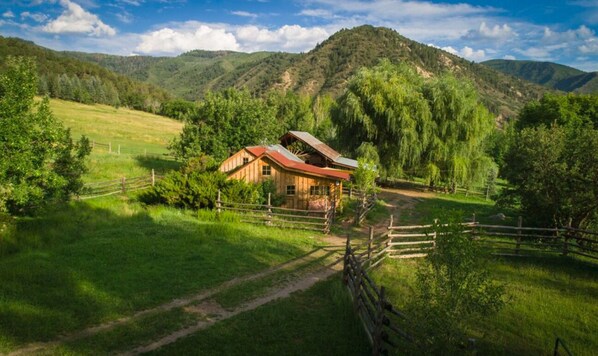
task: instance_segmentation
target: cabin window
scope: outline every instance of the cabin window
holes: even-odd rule
[[[262,175],[266,176],[270,176],[271,174],[271,166],[267,165],[263,165],[265,166],[262,166]]]
[[[249,162],[249,158],[247,157],[243,157],[243,165],[245,165]]]
[[[295,190],[295,185],[287,185],[286,190],[286,194],[289,195],[295,195],[296,188]]]
[[[310,186],[310,195],[328,196],[330,193],[330,187],[328,186]]]

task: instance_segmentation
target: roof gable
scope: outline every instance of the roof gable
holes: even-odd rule
[[[281,137],[281,141],[290,136],[305,143],[324,156],[332,161],[334,161],[342,155],[309,133],[301,131],[290,131]]]

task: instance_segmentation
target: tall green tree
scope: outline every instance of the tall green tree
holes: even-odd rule
[[[555,125],[570,127],[580,127],[588,125],[598,128],[598,95],[594,94],[568,94],[564,95],[555,93],[547,93],[538,101],[533,101],[524,106],[519,115],[516,125],[518,129],[529,127],[536,127],[540,125],[544,125],[548,126]]]
[[[362,69],[349,83],[346,91],[341,97],[333,117],[337,126],[340,144],[354,150],[362,142],[371,142],[377,149],[380,159],[380,171],[383,176],[397,177],[405,174],[422,176],[431,184],[438,183],[468,185],[483,180],[494,166],[491,159],[485,153],[484,141],[492,131],[494,121],[488,111],[484,108],[471,84],[447,74],[427,80],[418,75],[414,69],[405,64],[394,65],[386,60],[371,69]]]
[[[570,129],[555,125],[549,128],[541,125],[535,128],[529,127],[524,129],[516,135],[505,158],[504,175],[513,187],[503,193],[503,199],[510,198],[515,201],[519,201],[523,212],[530,223],[545,226],[566,226],[570,220],[573,227],[598,227],[598,149],[598,130],[589,127]]]
[[[427,101],[431,111],[432,133],[429,143],[423,155],[422,165],[423,175],[429,182],[442,181],[452,184],[466,185],[480,183],[485,180],[489,171],[495,169],[495,165],[490,157],[486,155],[484,142],[492,132],[494,124],[493,117],[480,102],[478,95],[472,84],[466,81],[460,80],[448,73],[426,82],[423,87],[423,94]]]
[[[240,91],[232,88],[216,93],[208,93],[204,101],[200,104],[196,115],[192,115],[187,121],[179,138],[173,141],[170,147],[176,156],[186,159],[205,153],[212,156],[219,161],[225,159],[231,154],[246,146],[275,141],[278,137],[284,133],[284,128],[278,125],[274,108],[266,104],[264,100],[252,97],[247,90]]]
[[[293,130],[313,132],[315,128],[315,122],[314,115],[312,111],[312,101],[310,97],[297,94],[291,91],[282,92],[284,91],[273,90],[268,93],[267,98],[267,104],[275,109],[277,118],[286,131]]]
[[[432,134],[431,113],[428,104],[421,91],[423,81],[412,68],[404,64],[394,65],[386,59],[374,68],[363,68],[351,79],[344,94],[340,98],[332,119],[337,126],[339,143],[354,151],[363,142],[372,142],[376,147],[387,176],[397,176],[406,168],[416,167],[421,161],[422,155],[427,147]]]
[[[14,215],[32,213],[50,203],[68,200],[71,194],[76,194],[82,187],[81,175],[85,172],[84,158],[91,152],[88,140],[84,136],[76,145],[72,141],[69,130],[65,129],[52,115],[47,98],[36,104],[34,100],[38,83],[34,61],[30,59],[8,57],[6,71],[0,75],[0,212],[7,212]]]

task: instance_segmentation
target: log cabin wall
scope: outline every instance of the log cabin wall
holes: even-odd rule
[[[236,179],[243,180],[250,183],[260,183],[269,179],[273,180],[276,186],[277,193],[285,196],[285,207],[299,209],[323,210],[329,197],[333,200],[331,194],[336,194],[336,199],[337,205],[340,200],[340,192],[342,192],[342,181],[339,180],[338,187],[336,184],[337,180],[328,178],[312,176],[298,172],[286,170],[275,162],[267,157],[262,157],[249,162],[250,163],[230,175],[228,179]],[[263,173],[271,173],[268,175]]]
[[[219,169],[222,172],[229,172],[243,165],[244,163],[244,159],[247,159],[247,163],[252,161],[256,158],[244,148],[224,161],[221,165]]]

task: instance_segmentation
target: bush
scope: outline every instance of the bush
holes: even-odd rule
[[[505,303],[503,299],[504,287],[496,284],[490,279],[487,261],[481,248],[468,234],[464,233],[460,215],[455,215],[449,218],[448,226],[435,224],[434,228],[437,235],[435,248],[418,268],[416,290],[414,298],[408,306],[417,352],[425,351],[430,354],[459,354],[466,338],[465,327],[475,319],[495,313],[500,310]]]

